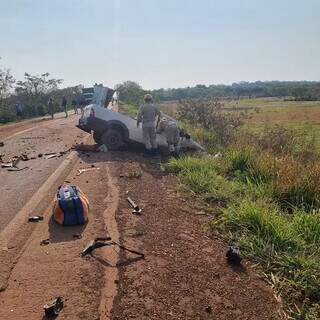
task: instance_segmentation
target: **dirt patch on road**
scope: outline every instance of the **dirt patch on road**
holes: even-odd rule
[[[193,199],[183,199],[177,192],[177,186],[174,177],[162,174],[157,164],[145,162],[139,157],[133,157],[129,154],[122,154],[122,161],[114,161],[113,166],[113,173],[122,175],[130,171],[142,170],[142,178],[120,178],[120,193],[121,197],[117,217],[122,242],[127,245],[143,251],[146,255],[146,259],[131,265],[120,267],[120,279],[117,299],[114,306],[112,320],[133,319],[227,319],[231,317],[238,319],[277,319],[279,306],[274,297],[272,291],[256,273],[253,267],[248,263],[244,263],[244,270],[236,270],[227,265],[225,257],[226,245],[218,239],[211,239],[206,236],[206,225],[208,217],[204,215],[197,215],[199,211]],[[141,216],[133,215],[125,199],[128,193],[144,209]]]

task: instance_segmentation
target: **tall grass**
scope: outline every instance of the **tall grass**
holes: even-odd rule
[[[170,159],[169,168],[177,174],[184,188],[209,205],[216,214],[209,224],[213,231],[219,230],[238,243],[245,256],[261,264],[268,280],[278,295],[280,295],[285,303],[287,312],[292,319],[309,320],[320,319],[320,189],[320,164],[316,161],[299,156],[290,148],[283,148],[270,144],[267,147],[259,144],[259,140],[254,140],[251,135],[238,135],[236,139],[225,147],[218,147],[214,135],[203,129],[188,127],[196,137],[209,148],[209,155],[183,157],[179,159]],[[222,157],[213,157],[218,150],[222,152]],[[285,143],[285,133],[280,140]]]

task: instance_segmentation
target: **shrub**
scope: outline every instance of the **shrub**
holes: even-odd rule
[[[259,145],[264,149],[268,149],[274,153],[279,154],[290,153],[294,149],[295,141],[295,136],[293,131],[283,127],[284,126],[276,125],[272,127],[266,127],[258,139]]]
[[[226,145],[231,141],[236,129],[242,125],[243,115],[235,113],[231,114],[223,111],[223,104],[219,100],[215,99],[203,100],[205,99],[197,99],[193,100],[186,100],[180,101],[177,114],[180,120],[186,121],[196,127],[200,127],[214,133],[218,143],[221,145]]]

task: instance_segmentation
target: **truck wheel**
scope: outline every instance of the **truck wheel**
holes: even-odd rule
[[[93,137],[94,141],[98,144],[101,144],[101,134],[99,134],[96,132],[93,133]]]
[[[123,144],[123,138],[122,134],[119,130],[115,129],[109,129],[102,135],[101,139],[102,143],[106,145],[108,149],[113,150],[118,150]]]

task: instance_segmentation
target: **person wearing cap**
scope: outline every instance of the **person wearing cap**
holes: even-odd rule
[[[159,124],[157,131],[159,133],[163,133],[166,138],[169,150],[170,155],[175,156],[179,156],[180,150],[180,130],[178,126],[177,122],[172,119],[168,118],[162,118]]]
[[[156,140],[156,128],[161,116],[161,112],[156,105],[154,105],[152,96],[149,94],[144,95],[144,104],[140,108],[138,112],[137,119],[137,128],[142,121],[143,138],[145,146],[145,151],[144,155],[147,157],[150,156],[154,156],[158,154],[158,146]]]

